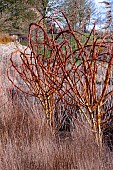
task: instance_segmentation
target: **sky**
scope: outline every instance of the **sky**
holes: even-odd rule
[[[95,0],[95,3],[101,2],[105,0]],[[113,1],[113,0],[109,0],[113,3],[112,1]]]
[[[95,3],[102,2],[102,0],[95,0]]]
[[[95,0],[95,4],[97,12],[96,11],[95,19],[99,21],[96,27],[98,28],[96,29],[100,29],[104,27],[105,25],[102,23],[106,23],[106,11],[105,4],[103,3],[99,3],[105,1],[103,0]],[[113,0],[110,0],[110,1],[113,7]]]
[[[102,0],[95,0],[96,7],[97,11],[97,17],[99,17],[104,18],[105,16],[104,17],[105,9],[105,4],[100,2],[104,1]]]

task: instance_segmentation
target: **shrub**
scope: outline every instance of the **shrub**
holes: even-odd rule
[[[15,41],[7,34],[0,33],[0,44],[6,44],[10,42],[11,42]]]
[[[11,54],[11,65],[22,79],[26,88],[19,87],[18,85],[15,85],[18,89],[30,95],[37,97],[41,103],[42,106],[49,124],[53,129],[57,128],[54,120],[55,114],[57,114],[57,127],[61,127],[62,119],[67,115],[71,116],[72,120],[78,121],[82,125],[90,128],[94,133],[98,145],[102,146],[102,128],[105,123],[109,120],[109,112],[112,110],[113,106],[112,104],[106,111],[103,106],[108,102],[113,93],[113,89],[109,87],[109,81],[112,75],[113,54],[112,43],[112,39],[108,39],[106,35],[99,39],[95,36],[95,25],[84,43],[80,41],[80,36],[83,36],[83,34],[72,29],[69,22],[67,18],[63,12],[61,12],[67,22],[68,28],[67,30],[63,30],[53,16],[50,20],[56,22],[59,28],[59,33],[56,35],[51,31],[51,35],[46,32],[46,28],[42,26],[41,21],[36,24],[31,22],[29,29],[29,35],[28,37],[29,41],[28,48],[23,52],[19,51],[19,50]],[[14,60],[14,54],[19,52],[19,60],[21,60],[21,64],[19,66],[15,65]],[[99,75],[102,76],[100,86],[98,84],[99,79]],[[59,111],[57,108],[57,104],[61,103],[62,107],[61,106]],[[30,55],[26,52],[29,47],[31,51]],[[107,58],[103,58],[104,55],[107,55]],[[14,81],[9,78],[14,85]],[[51,25],[51,30],[53,29],[52,24]],[[79,59],[82,62],[78,62]],[[104,74],[100,74],[104,71]]]

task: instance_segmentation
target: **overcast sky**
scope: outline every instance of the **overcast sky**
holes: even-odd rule
[[[96,6],[98,8],[102,7],[104,4],[99,2],[103,2],[103,0],[95,0]]]
[[[97,26],[97,29],[101,28],[100,29],[104,26],[103,23],[105,23],[106,15],[106,11],[105,4],[103,3],[99,3],[105,1],[103,0],[95,0],[96,8],[97,12],[95,13],[97,13],[95,17],[96,17],[96,18],[99,22]]]
[[[96,3],[104,1],[102,0],[95,0]]]

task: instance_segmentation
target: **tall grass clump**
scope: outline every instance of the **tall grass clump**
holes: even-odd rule
[[[71,134],[71,138],[57,138],[51,131],[47,123],[46,123],[42,108],[37,100],[28,96],[18,93],[15,100],[13,101],[12,105],[5,104],[5,106],[0,107],[0,166],[1,170],[31,170],[29,169],[36,170],[59,170],[82,169],[86,170],[95,169],[99,170],[102,169],[112,169],[112,162],[111,155],[107,155],[104,149],[100,152],[99,148],[95,142],[92,132],[77,124],[75,124],[75,128]]]

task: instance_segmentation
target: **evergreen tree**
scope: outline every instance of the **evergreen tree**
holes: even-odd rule
[[[45,17],[46,13],[46,9],[48,2],[48,0],[14,0],[2,0],[0,3],[0,10],[1,14],[0,21],[0,30],[3,31],[9,32],[12,31],[17,31],[26,32],[28,29],[28,27],[31,22],[35,22],[38,21],[39,14],[40,15]]]

